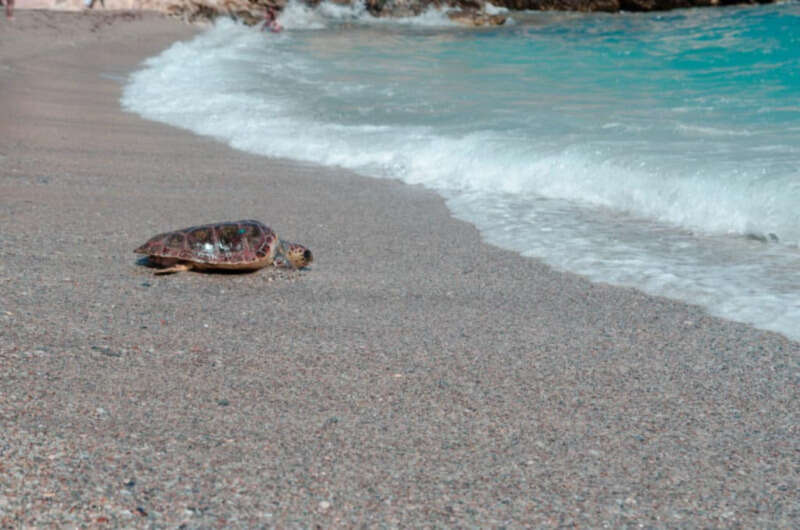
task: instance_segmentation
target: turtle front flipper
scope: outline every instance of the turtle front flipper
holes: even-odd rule
[[[179,272],[187,271],[193,268],[192,263],[179,263],[167,268],[157,269],[153,273],[157,275],[169,274]]]
[[[276,252],[272,259],[272,265],[277,268],[285,268],[292,269],[294,268],[290,261],[286,257],[282,252],[276,250]]]

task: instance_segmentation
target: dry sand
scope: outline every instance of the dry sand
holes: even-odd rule
[[[439,197],[422,189],[312,166],[256,157],[119,110],[120,82],[142,60],[196,30],[153,14],[18,12],[13,24],[0,20],[0,526],[61,525],[187,527],[274,526],[511,526],[797,527],[800,523],[800,443],[798,386],[800,346],[779,335],[707,316],[697,307],[587,281],[482,243],[474,227],[451,218]],[[269,271],[243,275],[187,273],[158,278],[137,263],[132,249],[156,232],[204,222],[251,217],[264,220],[284,236],[309,244],[318,259],[310,270],[292,274]]]

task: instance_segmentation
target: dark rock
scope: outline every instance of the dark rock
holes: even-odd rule
[[[497,26],[502,25],[506,22],[507,16],[502,14],[490,15],[482,11],[470,10],[461,10],[448,13],[448,16],[452,21],[465,26],[477,27],[486,26]]]
[[[121,357],[122,353],[118,351],[112,350],[111,348],[98,346],[91,346],[91,349],[109,357]]]

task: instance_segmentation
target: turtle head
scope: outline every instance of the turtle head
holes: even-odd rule
[[[279,267],[293,268],[298,269],[308,266],[313,260],[313,255],[309,249],[302,245],[281,240],[274,259],[275,265]]]

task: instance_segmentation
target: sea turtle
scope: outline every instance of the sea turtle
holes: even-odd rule
[[[147,255],[153,264],[163,267],[155,271],[157,275],[195,269],[255,270],[269,265],[295,269],[305,267],[313,261],[312,253],[304,246],[279,239],[274,231],[259,221],[251,220],[215,223],[191,227],[157,235],[133,251]]]

